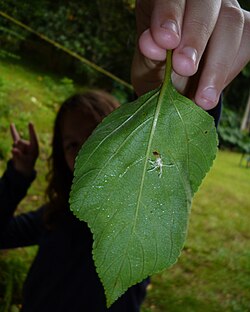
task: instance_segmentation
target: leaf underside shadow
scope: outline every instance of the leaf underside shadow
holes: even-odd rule
[[[108,307],[131,286],[141,281],[147,277],[172,265],[177,261],[185,241],[192,198],[212,164],[217,152],[217,137],[213,118],[191,101],[179,94],[173,87],[170,80],[171,67],[170,56],[168,56],[167,77],[162,87],[146,94],[131,103],[123,105],[103,120],[83,146],[76,160],[74,178],[70,198],[71,209],[77,218],[88,223],[94,238],[93,253],[96,269],[104,287],[107,300]]]

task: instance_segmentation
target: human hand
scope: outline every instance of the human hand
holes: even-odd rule
[[[167,48],[173,50],[173,71],[172,79],[175,86],[179,91],[189,97],[206,110],[215,107],[222,91],[235,77],[247,63],[250,59],[250,12],[242,10],[236,0],[153,0],[137,0],[136,11],[138,39],[138,46],[134,56],[132,68],[132,83],[137,94],[140,95],[159,86],[163,78],[164,72],[164,62]]]
[[[39,154],[39,147],[36,133],[34,127],[32,123],[29,123],[28,127],[29,131],[29,141],[25,140],[22,139],[19,134],[14,124],[11,124],[10,127],[11,135],[13,139],[12,156],[12,158],[15,169],[22,173],[23,175],[27,176],[31,175],[31,174],[34,169],[35,163]]]

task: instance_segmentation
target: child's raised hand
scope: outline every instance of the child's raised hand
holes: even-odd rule
[[[205,109],[210,109],[216,106],[221,92],[241,70],[250,59],[250,12],[242,10],[237,0],[137,0],[136,12],[137,16],[137,28],[139,41],[132,68],[132,82],[138,96],[158,86],[163,79],[163,64],[166,54],[166,49],[173,49],[173,66],[174,72],[173,81],[178,90],[186,94],[188,78],[193,75],[195,79],[191,81],[195,89],[192,95],[188,94],[197,104]]]
[[[22,139],[19,134],[14,124],[10,124],[10,129],[13,140],[12,154],[12,158],[15,169],[17,170],[26,176],[30,175],[34,169],[35,163],[39,154],[39,147],[36,133],[34,127],[32,123],[29,123],[28,127],[29,131],[29,141]]]

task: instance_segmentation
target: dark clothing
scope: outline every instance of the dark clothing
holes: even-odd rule
[[[9,161],[7,165],[7,169],[3,176],[0,179],[0,232],[2,232],[6,223],[11,219],[16,208],[18,204],[25,196],[30,185],[35,178],[36,175],[35,170],[29,178],[26,177],[14,169],[12,162],[13,161]]]
[[[108,309],[106,307],[105,297],[102,285],[97,275],[92,258],[92,236],[87,224],[79,221],[69,211],[59,220],[58,224],[53,230],[49,230],[43,223],[43,214],[45,207],[40,208],[36,211],[13,217],[15,207],[24,195],[32,180],[26,179],[16,172],[10,162],[7,169],[0,182],[0,192],[1,196],[0,217],[1,222],[0,233],[0,249],[20,247],[34,245],[39,245],[39,250],[29,272],[24,286],[23,303],[23,312],[99,312],[109,311],[112,312],[138,312],[146,292],[147,281],[143,282],[132,287]]]

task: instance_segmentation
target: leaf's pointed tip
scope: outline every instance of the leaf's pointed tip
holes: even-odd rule
[[[110,291],[103,286],[104,288],[106,300],[106,304],[107,308],[109,308],[123,295],[127,292],[129,288],[137,284],[142,282],[144,280],[150,276],[147,276],[138,281],[132,285],[131,285],[126,289],[122,291],[121,291],[115,296],[114,296],[108,292]],[[178,262],[179,258],[181,255],[182,250],[180,250],[178,257],[176,257],[175,261],[170,264],[170,265],[152,273],[152,274],[156,274],[161,272],[167,269],[168,269],[173,266]],[[102,285],[104,285],[102,280],[101,279]],[[182,248],[183,249],[184,245]]]
[[[115,295],[113,290],[112,292],[108,287],[105,287],[103,282],[101,279],[102,285],[103,285],[106,299],[106,304],[107,308],[109,308],[124,294],[128,289],[128,288],[123,290],[117,291],[119,290],[116,290],[116,294]]]
[[[98,267],[96,265],[95,255],[94,250],[92,250],[92,254],[94,261],[96,269],[96,271],[98,275],[103,287],[106,300],[106,304],[107,308],[109,308],[129,289],[132,285],[129,286],[125,289],[116,289],[115,294],[114,293],[114,288],[110,289],[108,285],[106,285],[106,284],[102,277]],[[140,282],[139,280],[138,282],[134,284],[136,284]]]
[[[103,280],[97,266],[96,269],[97,273],[103,286],[106,299],[106,304],[107,308],[109,308],[120,298],[129,290],[129,288],[141,283],[148,278],[154,274],[157,274],[162,272],[165,270],[170,268],[175,265],[178,261],[181,255],[182,251],[184,247],[184,241],[182,246],[179,250],[179,252],[172,261],[167,264],[166,263],[160,268],[158,270],[154,270],[146,275],[141,277],[140,279],[136,280],[131,284],[130,283],[127,287],[120,289],[115,289],[115,291],[112,287],[112,290],[106,285],[104,280]],[[94,250],[92,250],[93,258],[95,264],[95,255]]]
[[[103,275],[100,268],[97,264],[98,256],[96,253],[97,249],[95,245],[93,245],[92,254],[97,273],[103,287],[106,300],[106,304],[107,308],[109,308],[130,289],[129,288],[137,284],[142,282],[150,276],[161,272],[171,267],[177,263],[181,255],[184,245],[186,239],[187,231],[185,233],[185,238],[183,238],[183,242],[174,257],[172,256],[157,269],[152,269],[143,275],[135,279],[131,282],[126,284],[121,287],[114,283],[110,283],[114,286],[110,287],[110,284]],[[92,231],[94,244],[95,244],[96,240],[96,234],[90,226],[91,233]]]
[[[106,304],[107,308],[110,308],[112,304],[116,301],[117,298],[113,300],[108,298],[107,297],[106,295],[107,301],[106,299]]]
[[[106,304],[107,308],[109,308],[124,294],[128,289],[115,296],[109,295],[106,291],[105,289],[105,293],[106,299]]]

